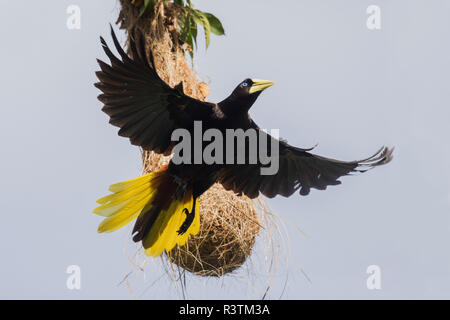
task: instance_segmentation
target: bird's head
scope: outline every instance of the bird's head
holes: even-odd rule
[[[233,93],[243,98],[250,96],[257,96],[263,91],[274,84],[274,82],[266,80],[256,79],[246,79],[240,83],[236,88]]]
[[[266,80],[256,79],[252,79],[248,78],[241,82],[234,90],[230,96],[223,102],[227,102],[227,109],[232,109],[232,112],[242,111],[247,112],[254,103],[261,92],[268,88],[274,84],[274,82]]]

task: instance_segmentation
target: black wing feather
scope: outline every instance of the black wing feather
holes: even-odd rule
[[[279,171],[274,175],[260,175],[261,165],[229,165],[222,169],[219,176],[219,180],[227,190],[232,190],[239,194],[244,194],[251,198],[255,198],[261,193],[270,198],[280,195],[288,197],[298,190],[301,195],[308,195],[311,189],[325,190],[329,185],[338,185],[342,182],[337,179],[343,176],[358,172],[364,172],[370,169],[387,163],[391,161],[393,149],[385,147],[381,148],[372,156],[362,160],[346,162],[323,157],[310,153],[310,149],[301,149],[290,145],[283,141],[277,140],[279,144]],[[253,129],[260,130],[256,123],[252,122]],[[274,139],[269,134],[267,139]]]
[[[132,144],[140,146],[145,149],[161,153],[166,152],[171,144],[170,138],[173,131],[178,128],[190,129],[195,120],[204,121],[209,119],[213,114],[213,104],[197,100],[185,95],[182,90],[182,86],[172,88],[161,79],[156,71],[152,52],[147,56],[145,48],[145,39],[141,32],[131,32],[130,43],[130,57],[121,46],[111,26],[111,33],[114,45],[120,58],[116,57],[108,46],[105,40],[101,37],[101,43],[104,50],[109,59],[110,64],[97,59],[101,71],[96,72],[99,82],[94,85],[103,92],[98,98],[104,105],[102,109],[110,118],[110,123],[120,128],[119,135],[129,138]]]

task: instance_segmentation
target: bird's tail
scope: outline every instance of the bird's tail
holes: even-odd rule
[[[108,189],[113,193],[96,201],[100,204],[93,212],[105,218],[98,227],[98,233],[114,231],[137,219],[133,232],[135,242],[142,241],[146,254],[155,257],[161,254],[164,250],[169,251],[177,244],[181,246],[185,244],[190,234],[196,235],[200,228],[198,201],[196,204],[194,220],[185,233],[179,234],[178,231],[186,218],[185,209],[191,210],[193,203],[192,189],[187,188],[181,196],[176,197],[178,185],[173,176],[168,173],[167,166],[158,171],[150,173],[134,179],[112,185]]]

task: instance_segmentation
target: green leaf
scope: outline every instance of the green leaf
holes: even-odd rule
[[[210,44],[211,33],[218,35],[224,35],[225,32],[221,22],[217,17],[210,13],[203,12],[195,9],[192,0],[163,0],[166,1],[171,1],[181,7],[181,13],[179,17],[179,35],[180,40],[190,46],[192,50],[188,50],[192,59],[193,55],[193,50],[197,48],[198,24],[202,27],[204,31],[206,46],[207,49]],[[157,0],[150,0],[153,2]]]
[[[219,36],[221,35],[225,35],[225,32],[222,24],[218,18],[212,14],[211,13],[203,12],[203,13],[206,17],[208,20],[210,24],[211,30],[212,33]]]
[[[210,41],[211,27],[208,19],[204,14],[204,13],[198,10],[192,10],[193,16],[194,16],[194,20],[203,27],[204,31],[205,38],[206,44],[206,48],[208,48],[210,43]]]
[[[184,42],[187,42],[188,35],[190,32],[191,19],[190,15],[187,14],[183,16],[181,18],[180,39]]]
[[[196,49],[197,47],[197,37],[198,31],[197,24],[194,20],[190,19],[190,29],[195,46]]]

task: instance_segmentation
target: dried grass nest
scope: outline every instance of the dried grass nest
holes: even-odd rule
[[[170,252],[166,254],[166,258],[172,263],[196,275],[220,277],[233,271],[242,266],[251,254],[257,237],[262,227],[261,221],[267,221],[264,216],[260,216],[255,208],[255,204],[249,197],[236,195],[231,191],[226,191],[220,184],[216,184],[199,198],[201,227],[199,234],[190,237],[185,246],[181,247],[176,247]],[[199,81],[186,61],[184,52],[180,48],[177,37],[177,29],[176,22],[170,2],[166,3],[160,2],[152,16],[138,18],[138,8],[128,0],[120,0],[122,8],[117,22],[129,32],[135,27],[139,28],[146,35],[148,47],[152,49],[154,55],[156,67],[161,78],[172,86],[182,81],[185,94],[204,101],[209,92],[208,86],[204,83]],[[145,151],[142,153],[144,174],[156,170],[169,161],[170,157]],[[260,201],[258,205],[263,209],[258,211],[263,215],[269,212]]]

